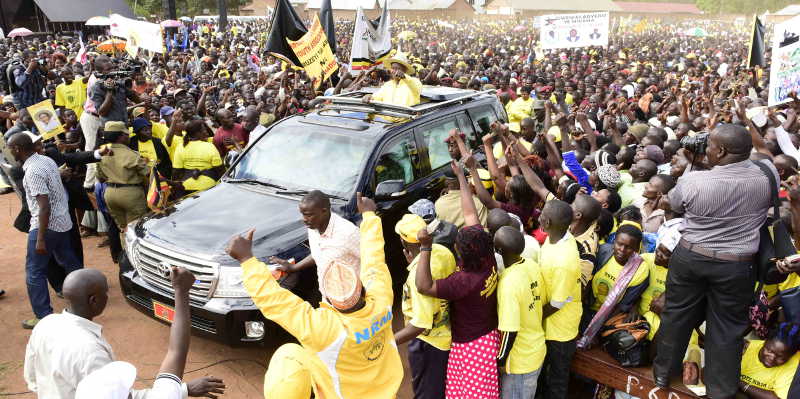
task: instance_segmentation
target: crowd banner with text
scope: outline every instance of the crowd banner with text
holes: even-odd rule
[[[596,12],[592,13],[545,15],[541,16],[541,22],[540,40],[543,49],[574,48],[592,46],[608,46],[609,22],[609,12]]]
[[[770,80],[768,104],[770,107],[784,103],[791,100],[789,93],[794,92],[800,92],[800,15],[784,22],[775,25],[774,32],[770,71]]]
[[[310,30],[297,41],[287,40],[293,51],[301,63],[306,72],[314,83],[314,87],[316,88],[336,71],[338,64],[329,44],[327,35],[322,26],[318,17],[315,14],[313,23]]]

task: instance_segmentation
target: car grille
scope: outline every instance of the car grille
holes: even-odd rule
[[[191,313],[191,327],[213,334],[217,333],[215,322],[197,315]],[[126,296],[127,299],[148,310],[152,315],[153,309],[153,303],[151,299],[133,293]]]
[[[215,288],[218,277],[218,263],[181,254],[147,242],[140,239],[133,247],[132,256],[133,263],[142,278],[152,287],[162,293],[174,298],[174,292],[170,278],[161,272],[161,264],[173,265],[186,268],[195,275],[196,280],[190,291],[190,302],[195,305],[203,305],[208,301]]]

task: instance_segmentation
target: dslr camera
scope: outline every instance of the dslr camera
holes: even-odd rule
[[[680,146],[690,152],[696,155],[704,155],[706,151],[708,140],[709,133],[699,133],[692,137],[688,136],[683,137],[680,141]]]

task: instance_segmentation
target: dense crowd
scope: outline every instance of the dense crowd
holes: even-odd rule
[[[415,203],[393,228],[398,237],[384,237],[374,201],[358,193],[354,200],[363,218],[359,227],[332,212],[329,198],[315,190],[300,200],[299,211],[307,227],[311,256],[295,263],[273,257],[274,272],[251,254],[254,231],[233,238],[227,252],[241,263],[245,287],[262,313],[296,337],[299,344],[285,344],[271,357],[264,388],[266,398],[387,398],[395,395],[404,375],[397,346],[407,344],[413,390],[416,398],[567,398],[568,388],[598,398],[630,396],[599,383],[571,377],[570,366],[576,351],[603,346],[624,366],[653,365],[654,384],[668,390],[672,376],[682,374],[685,386],[705,386],[709,397],[789,398],[800,394],[800,319],[789,310],[800,284],[800,263],[779,258],[769,279],[756,274],[760,228],[775,221],[788,230],[793,242],[800,238],[799,99],[768,109],[769,67],[748,67],[748,29],[727,22],[691,21],[637,25],[623,19],[612,20],[610,46],[543,51],[531,20],[394,20],[391,30],[415,32],[394,42],[395,54],[361,75],[347,71],[353,22],[337,22],[338,74],[317,87],[305,73],[262,51],[268,30],[261,22],[240,23],[218,32],[213,24],[187,24],[166,52],[134,65],[122,52],[99,53],[92,46],[105,38],[89,36],[87,60],[76,37],[25,38],[0,42],[3,147],[5,179],[19,192],[23,206],[14,226],[29,235],[26,265],[28,292],[35,317],[22,323],[33,330],[24,367],[29,387],[41,397],[128,397],[136,369],[116,361],[93,319],[102,313],[108,296],[106,279],[83,265],[81,237],[104,233],[115,262],[121,254],[120,231],[157,205],[145,197],[154,173],[170,188],[160,193],[170,202],[214,186],[224,171],[224,158],[238,154],[277,120],[326,105],[321,96],[377,87],[382,90],[364,100],[418,104],[420,84],[494,91],[508,118],[483,124],[483,137],[471,137],[454,130],[446,139],[451,162],[443,163],[446,191]],[[165,397],[216,395],[225,389],[221,381],[207,377],[180,386],[188,343],[190,273],[174,269],[176,312],[168,352],[152,390]],[[409,268],[401,297],[405,327],[391,331],[393,292],[384,249],[385,239],[399,239]],[[316,266],[323,301],[318,307],[281,288],[275,278]],[[66,131],[52,139],[43,139],[28,107],[50,98]],[[47,283],[70,304],[65,312],[52,314]],[[682,32],[699,25],[712,34],[706,37],[685,36]]]

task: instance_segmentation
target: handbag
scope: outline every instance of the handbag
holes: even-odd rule
[[[624,321],[628,314],[622,313],[609,319],[603,326],[601,330],[601,342],[604,349],[623,367],[641,367],[649,364],[649,347],[650,343],[647,339],[651,327],[645,319],[627,323]]]
[[[792,288],[780,291],[780,299],[786,321],[800,324],[800,285]]]
[[[769,179],[773,210],[759,230],[759,246],[755,264],[757,280],[764,285],[777,284],[785,281],[788,276],[779,272],[776,266],[776,260],[798,253],[792,242],[791,235],[785,222],[780,218],[779,207],[778,186],[774,174],[766,165],[760,162],[754,162]]]

